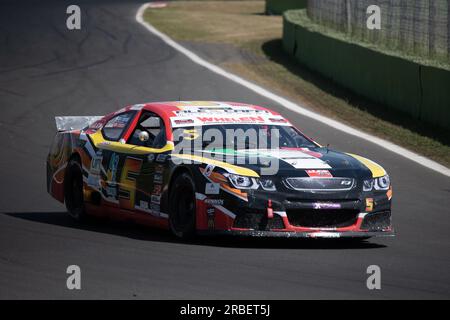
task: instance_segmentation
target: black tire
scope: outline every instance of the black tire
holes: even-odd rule
[[[65,204],[69,215],[75,220],[80,222],[85,220],[86,216],[84,204],[83,185],[83,179],[82,170],[80,162],[76,159],[71,159],[68,164],[66,171],[64,182],[65,190]]]
[[[196,226],[196,210],[195,187],[194,181],[190,175],[186,173],[183,173],[175,178],[169,196],[169,225],[172,232],[176,237],[186,240],[191,239],[195,236]]]

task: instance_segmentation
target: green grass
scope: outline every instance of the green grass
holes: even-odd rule
[[[321,76],[300,65],[291,57],[283,51],[281,42],[282,30],[282,17],[264,15],[265,5],[264,1],[178,1],[169,3],[168,7],[162,9],[146,10],[145,19],[158,29],[177,40],[190,41],[202,43],[218,43],[230,45],[245,53],[247,60],[240,62],[235,60],[222,63],[222,67],[304,105],[310,109],[397,144],[428,157],[450,167],[450,132],[430,128],[401,114],[396,114],[382,106],[355,95]]]

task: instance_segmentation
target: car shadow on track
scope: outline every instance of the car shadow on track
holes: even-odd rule
[[[51,225],[119,236],[139,240],[186,244],[187,245],[210,246],[244,249],[354,249],[374,249],[385,248],[385,245],[367,241],[363,241],[351,239],[312,239],[290,238],[261,238],[239,237],[215,236],[208,236],[198,237],[188,242],[184,242],[174,237],[169,231],[138,225],[132,222],[116,221],[105,219],[91,219],[85,223],[79,223],[71,219],[66,212],[27,212],[25,213],[6,213],[8,216],[39,223],[43,223]]]

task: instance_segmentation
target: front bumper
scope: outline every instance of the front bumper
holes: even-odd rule
[[[253,237],[261,237],[284,238],[303,238],[322,239],[345,238],[360,238],[385,237],[392,237],[396,235],[393,230],[389,231],[367,232],[355,232],[349,231],[345,232],[329,231],[296,232],[263,231],[249,230],[244,231],[240,230],[199,230],[198,233],[200,235],[217,235],[230,236]]]
[[[330,238],[362,238],[394,236],[391,221],[391,199],[385,194],[380,194],[371,197],[369,202],[366,197],[353,198],[353,200],[343,197],[337,200],[329,200],[325,198],[314,200],[297,199],[293,200],[288,196],[278,194],[278,198],[272,194],[271,201],[272,208],[268,208],[268,197],[260,192],[257,196],[247,202],[230,197],[218,206],[212,205],[207,196],[203,195],[197,198],[197,231],[201,234],[219,234],[241,236],[264,237]],[[270,215],[268,209],[272,209]]]

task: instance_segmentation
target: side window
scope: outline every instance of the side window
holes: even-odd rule
[[[104,137],[108,140],[116,141],[120,138],[127,127],[134,113],[130,112],[126,112],[128,113],[123,113],[116,116],[111,119],[107,122],[103,128],[103,133]]]
[[[160,117],[153,113],[149,112],[144,112],[141,116],[137,125],[130,138],[128,143],[130,144],[148,147],[155,148],[162,148],[166,143],[166,139],[164,122]],[[146,133],[143,137],[142,132]]]

